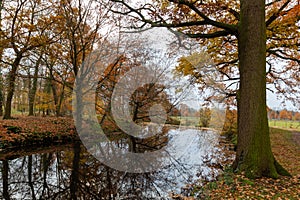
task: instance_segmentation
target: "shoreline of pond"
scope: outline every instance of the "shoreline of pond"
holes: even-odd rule
[[[80,138],[77,133],[75,128],[74,121],[71,117],[48,117],[26,116],[18,116],[17,118],[6,120],[0,120],[0,154],[4,152],[15,151],[21,150],[24,148],[32,148],[30,147],[39,148],[61,145],[66,144],[71,144],[77,141],[80,142]],[[184,126],[169,124],[165,124],[164,127],[168,129],[195,129],[207,131],[212,131],[211,129],[207,128]],[[119,131],[114,131],[109,133],[113,137],[119,132]],[[148,125],[151,123],[145,123],[142,125]]]
[[[18,116],[18,118],[11,119],[7,120],[0,120],[0,153],[28,148],[35,147],[33,148],[46,147],[53,145],[69,144],[80,140],[77,134],[72,118],[68,117],[52,117]]]

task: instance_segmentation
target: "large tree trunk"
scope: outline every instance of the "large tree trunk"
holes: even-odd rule
[[[35,66],[35,68],[32,84],[33,85],[29,84],[29,92],[28,96],[29,102],[29,116],[33,116],[34,114],[34,106],[36,93],[37,89],[38,73],[39,67],[41,60],[42,57],[40,57],[37,62]],[[31,80],[29,80],[29,83],[31,83]]]
[[[12,65],[12,68],[9,73],[8,82],[8,88],[6,104],[5,108],[5,112],[3,118],[4,119],[10,119],[11,117],[11,113],[12,99],[14,94],[15,86],[15,81],[17,73],[17,70],[22,58],[22,55],[17,55],[17,56],[14,61]]]
[[[239,32],[238,41],[239,52],[240,88],[238,96],[238,139],[236,159],[233,166],[238,171],[244,171],[248,177],[254,178],[263,176],[274,177],[278,177],[278,174],[286,174],[285,171],[275,160],[271,150],[268,121],[267,117],[266,98],[266,37],[265,14],[265,0],[241,0],[241,20],[239,26]]]
[[[64,112],[61,112],[61,109],[62,107],[65,94],[65,83],[63,83],[60,95],[59,96],[59,100],[57,105],[56,106],[56,115],[57,117],[65,115],[64,114]]]
[[[58,98],[56,86],[54,85],[53,81],[51,81],[51,85],[53,97],[55,106],[55,110],[56,116],[60,116],[60,107],[58,106],[59,98]]]
[[[3,87],[2,72],[0,72],[0,116],[3,116],[3,99],[4,101]],[[0,27],[2,23],[2,14],[3,4],[3,0],[0,0]],[[4,49],[3,47],[0,47],[0,57],[2,60],[2,57]],[[1,38],[0,38],[1,41],[3,39]],[[2,71],[1,67],[0,70]]]
[[[2,75],[0,72],[0,116],[3,116],[3,99],[4,101],[3,86]]]
[[[49,80],[48,80],[51,85],[52,92],[55,106],[55,110],[56,116],[60,116],[60,108],[58,104],[59,100],[58,92],[57,90],[57,86],[55,85],[55,81],[54,81],[55,79],[53,73],[53,66],[52,64],[48,66],[49,70]]]

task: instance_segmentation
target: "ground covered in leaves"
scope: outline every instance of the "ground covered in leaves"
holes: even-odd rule
[[[28,146],[43,146],[52,145],[56,143],[63,143],[70,142],[78,138],[75,132],[74,122],[73,122],[72,118],[64,117],[24,117],[20,116],[16,118],[8,120],[0,120],[0,149],[5,149],[18,148]]]
[[[260,199],[265,200],[263,199],[279,200],[283,199],[290,200],[300,200],[300,156],[299,135],[300,133],[292,130],[286,130],[271,128],[270,133],[272,148],[274,155],[279,162],[291,173],[292,177],[280,177],[279,179],[263,178],[252,180],[247,178],[242,174],[234,174],[229,166],[222,175],[218,177],[217,181],[211,182],[204,182],[199,179],[199,183],[195,183],[190,186],[190,191],[188,195],[172,195],[173,199],[182,199],[186,200],[195,199],[239,199],[243,200],[246,199],[254,199],[252,200]]]
[[[265,199],[278,199],[296,200],[300,199],[300,176],[286,177],[282,177],[278,179],[264,178],[259,179],[251,180],[240,174],[239,175],[235,174],[229,169],[224,172],[224,174],[219,177],[217,181],[212,182],[208,182],[204,184],[194,185],[193,189],[190,194],[190,197],[185,197],[179,195],[173,199],[242,199],[254,199],[252,200],[260,199],[264,200]]]

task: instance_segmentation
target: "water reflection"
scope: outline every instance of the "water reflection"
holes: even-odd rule
[[[174,160],[171,165],[158,171],[149,173],[132,173],[120,172],[102,164],[87,152],[85,148],[78,142],[69,146],[65,146],[46,148],[39,150],[24,152],[0,154],[1,184],[0,199],[105,199],[168,199],[171,192],[181,193],[184,186],[200,178],[205,178],[210,179],[218,173],[217,169],[212,169],[207,166],[216,163],[223,158],[221,151],[216,146],[218,142],[218,135],[210,131],[182,130],[170,130],[167,135],[182,135],[181,139],[187,139],[191,134],[195,134],[197,139],[191,142],[186,152],[180,159]],[[154,146],[161,145],[167,141],[164,136],[159,140],[153,140],[152,143],[148,141],[129,138],[116,140],[114,145],[125,148],[129,148],[132,151],[144,151],[152,149],[154,144]],[[183,141],[178,141],[178,144]]]

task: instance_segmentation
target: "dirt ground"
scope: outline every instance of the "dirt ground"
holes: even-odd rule
[[[295,142],[295,143],[300,149],[300,132],[293,132],[292,135],[293,142]]]

